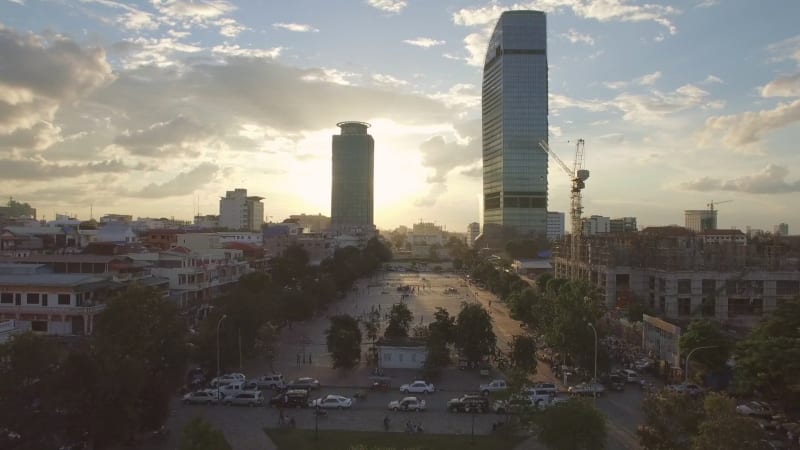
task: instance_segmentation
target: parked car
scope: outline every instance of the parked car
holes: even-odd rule
[[[625,379],[626,384],[627,383],[639,383],[641,378],[639,374],[636,371],[628,369],[623,369],[620,373]]]
[[[598,383],[582,383],[569,387],[568,391],[571,395],[584,396],[602,396],[605,392],[605,388],[602,384]]]
[[[483,395],[487,395],[490,393],[499,392],[507,390],[508,386],[505,380],[501,379],[496,379],[487,384],[480,384],[479,390]]]
[[[262,406],[264,403],[264,399],[260,390],[253,390],[251,391],[243,391],[224,397],[223,403],[228,406],[232,405],[247,406],[253,407],[258,406]]]
[[[695,396],[701,395],[705,392],[704,388],[692,383],[681,383],[667,386],[666,389],[667,391]]]
[[[754,401],[749,402],[737,405],[735,409],[737,413],[748,416],[771,418],[775,414],[771,407],[765,402]]]
[[[184,395],[182,400],[184,404],[215,404],[219,401],[221,396],[218,390],[214,389],[207,389],[205,390],[201,390],[188,393]]]
[[[425,400],[420,399],[417,397],[406,397],[401,400],[397,401],[393,401],[388,404],[388,409],[395,411],[424,411],[426,408],[426,404]]]
[[[546,382],[537,382],[532,386],[536,389],[542,391],[546,391],[550,393],[552,395],[557,395],[558,393],[558,389],[556,385],[557,384]]]
[[[652,360],[648,358],[643,358],[634,362],[634,368],[638,371],[645,371],[651,369],[654,365]]]
[[[249,390],[246,386],[244,381],[234,381],[227,384],[221,385],[216,388],[223,394],[223,398],[234,394],[242,391]]]
[[[400,386],[400,392],[405,394],[412,393],[424,393],[429,394],[435,392],[435,388],[434,385],[421,380],[417,380],[409,384],[404,384]]]
[[[477,412],[481,413],[489,411],[490,407],[488,399],[479,395],[464,395],[461,397],[452,399],[448,401],[447,406],[448,411],[453,412]]]
[[[313,400],[310,404],[311,407],[316,407],[326,409],[349,409],[352,405],[353,399],[338,395],[327,395],[327,396]]]
[[[391,380],[388,378],[374,378],[370,386],[370,389],[376,391],[388,391],[391,385]]]
[[[268,402],[270,406],[289,408],[293,407],[298,408],[304,408],[309,406],[309,394],[307,389],[291,389],[275,396]]]
[[[622,375],[614,373],[609,376],[608,383],[610,390],[615,391],[623,391],[626,383],[626,379]]]
[[[246,384],[247,388],[262,389],[267,389],[278,390],[283,389],[285,385],[283,376],[278,373],[273,374],[265,375],[256,378],[250,379]]]
[[[499,414],[517,414],[527,409],[535,407],[535,402],[528,397],[519,396],[517,397],[513,397],[508,400],[497,400],[493,403],[492,408],[493,411]]]
[[[246,380],[246,376],[241,373],[230,373],[228,374],[224,374],[211,380],[211,387],[217,387],[218,385],[222,385],[229,384],[233,382],[240,381],[244,382]]]
[[[301,389],[314,390],[320,388],[320,382],[316,379],[308,377],[300,377],[289,382],[285,387],[287,389]]]

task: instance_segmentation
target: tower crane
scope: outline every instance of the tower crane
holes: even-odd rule
[[[716,202],[713,200],[711,200],[707,205],[710,211],[714,211],[714,206],[719,204],[732,202],[734,200],[727,200]]]
[[[581,191],[585,188],[585,181],[589,178],[590,172],[584,168],[585,154],[585,144],[583,139],[578,139],[576,146],[576,150],[574,162],[572,168],[566,165],[549,146],[547,142],[543,140],[539,141],[539,146],[551,156],[571,179],[571,207],[570,211],[571,229],[572,236],[570,242],[571,246],[570,257],[572,261],[571,270],[573,274],[573,278],[577,278],[578,270],[577,264],[580,258],[582,235],[582,212],[583,212]]]

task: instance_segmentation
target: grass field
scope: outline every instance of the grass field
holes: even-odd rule
[[[266,433],[280,450],[429,450],[448,449],[471,450],[506,450],[515,448],[525,438],[516,436],[475,436],[473,444],[470,436],[456,435],[412,434],[393,432],[361,432],[337,430],[333,431],[319,431],[319,436],[316,441],[314,430],[286,429],[265,429]]]

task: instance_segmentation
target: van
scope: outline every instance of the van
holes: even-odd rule
[[[285,392],[274,397],[269,401],[269,405],[284,408],[294,407],[299,408],[304,408],[309,406],[309,394],[307,389],[290,389]]]
[[[625,379],[627,383],[639,383],[641,378],[637,372],[633,370],[627,369],[621,370],[621,374]]]
[[[254,407],[263,405],[263,397],[260,391],[256,390],[254,391],[242,391],[238,393],[227,396],[224,401],[224,405],[238,405]]]
[[[233,395],[246,390],[245,383],[244,381],[235,381],[230,383],[219,388],[220,391],[225,397]]]

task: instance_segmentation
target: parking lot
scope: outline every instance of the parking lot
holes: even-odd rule
[[[435,380],[437,393],[420,396],[426,400],[428,411],[419,413],[409,412],[391,412],[386,408],[389,401],[402,399],[398,385],[413,381],[417,375],[415,370],[388,369],[386,374],[392,378],[392,388],[387,392],[368,392],[366,398],[356,400],[351,410],[333,411],[316,421],[312,409],[294,409],[286,412],[295,419],[296,427],[312,429],[382,430],[384,416],[389,415],[392,431],[403,431],[406,421],[422,423],[427,433],[471,434],[473,428],[473,415],[446,412],[447,401],[464,393],[475,392],[479,384],[488,381],[475,371],[444,370],[440,380]],[[410,285],[416,287],[414,294],[403,300],[414,315],[415,323],[429,323],[437,307],[444,307],[453,315],[457,314],[462,301],[479,301],[491,311],[500,349],[504,348],[514,335],[520,333],[519,323],[510,318],[506,308],[490,293],[468,286],[461,277],[451,274],[388,272],[359,282],[352,292],[331,307],[327,315],[345,313],[357,316],[368,313],[373,306],[387,312],[393,303],[401,301],[397,286]],[[332,370],[325,346],[324,332],[328,326],[328,319],[324,313],[313,320],[284,329],[280,339],[280,348],[273,368],[289,379],[301,376],[310,376],[320,380],[322,388],[313,394],[314,398],[328,394],[352,395],[365,390],[369,384],[369,368],[362,367],[348,371]],[[235,449],[269,449],[274,448],[262,431],[263,427],[278,427],[279,413],[277,409],[264,407],[254,408],[230,406],[183,406],[176,397],[168,425],[173,431],[170,442],[161,448],[178,448],[180,430],[194,415],[201,415],[222,431]],[[596,402],[609,418],[609,450],[638,448],[635,431],[640,419],[641,392],[634,385],[619,393],[610,393]],[[490,434],[493,423],[505,419],[501,414],[474,414],[474,433]],[[261,360],[247,363],[241,370],[251,378],[271,372],[265,362]],[[545,363],[540,363],[536,378],[542,381],[558,382]],[[271,397],[271,391],[265,391],[265,398]]]

